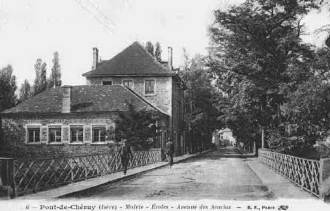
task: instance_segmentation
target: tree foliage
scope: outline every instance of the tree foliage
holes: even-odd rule
[[[26,100],[30,97],[32,96],[32,92],[30,84],[28,81],[29,80],[25,80],[21,86],[19,90],[19,102],[22,102]]]
[[[117,121],[116,128],[116,140],[127,139],[129,144],[140,148],[148,148],[152,146],[154,142],[150,142],[151,138],[155,138],[157,134],[157,121],[159,121],[159,117],[155,112],[146,110],[137,110],[132,104],[128,103],[128,112],[121,112]]]
[[[162,51],[161,46],[159,42],[156,42],[155,47],[155,57],[157,61],[161,62],[162,60],[161,55]]]
[[[212,84],[212,78],[208,68],[206,68],[205,62],[205,58],[199,55],[197,55],[191,60],[187,54],[185,54],[185,64],[183,68],[184,69],[178,72],[185,83],[187,87],[185,94],[185,99],[187,110],[189,111],[186,115],[186,121],[190,130],[193,134],[191,135],[203,142],[206,142],[202,144],[210,144],[211,139],[211,135],[214,130],[221,127],[218,123],[217,119],[218,111],[214,104],[218,100],[219,94],[215,88]]]
[[[34,81],[34,88],[33,95],[36,95],[46,90],[47,88],[47,76],[46,63],[42,61],[42,59],[38,58],[40,59],[37,59],[36,63],[34,66],[36,77]]]
[[[146,44],[145,49],[153,56],[155,56],[154,48],[154,44],[153,46],[152,42],[148,41]]]
[[[289,121],[295,124],[299,125],[299,131],[300,135],[304,135],[309,137],[310,139],[317,140],[323,139],[330,127],[330,83],[323,83],[315,78],[311,78],[311,79],[300,85],[297,90],[289,94],[290,99],[287,104],[286,107],[287,116],[289,117]]]
[[[53,59],[52,58],[53,65],[51,69],[50,78],[49,76],[48,84],[47,84],[49,88],[56,87],[62,86],[60,85],[62,84],[61,77],[61,67],[59,63],[59,56],[58,52],[54,52]]]
[[[227,106],[222,110],[223,114],[219,118],[231,124],[234,134],[240,139],[260,137],[260,128],[262,127],[270,130],[280,126],[284,118],[280,108],[287,102],[288,94],[296,90],[301,84],[312,76],[311,65],[316,56],[309,45],[303,43],[300,37],[303,27],[301,20],[311,9],[318,8],[317,0],[292,0],[288,1],[278,0],[247,0],[241,5],[232,7],[227,11],[215,10],[215,22],[210,28],[212,44],[209,64],[215,76],[219,89],[227,95]]]
[[[15,92],[17,88],[16,82],[16,78],[13,74],[13,70],[12,66],[8,65],[8,66],[1,69],[0,72],[0,111],[13,107],[16,103],[17,101],[17,97],[15,93]]]

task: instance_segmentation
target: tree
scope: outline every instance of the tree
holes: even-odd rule
[[[286,111],[290,120],[290,122],[299,125],[299,130],[301,134],[305,136],[309,136],[311,139],[318,140],[325,138],[326,133],[330,128],[330,83],[323,83],[319,79],[315,78],[311,78],[311,79],[300,85],[295,92],[290,93],[288,103],[286,107]]]
[[[45,62],[41,61],[43,60],[39,58],[39,60],[38,58],[35,65],[34,65],[36,76],[34,83],[34,88],[33,95],[36,95],[42,92],[47,89],[47,83],[46,74],[47,76],[46,66],[47,66]]]
[[[116,133],[116,139],[119,140],[123,139],[127,139],[128,143],[134,146],[141,148],[148,148],[152,146],[154,142],[150,142],[150,138],[156,137],[158,128],[156,126],[159,119],[158,115],[154,112],[143,109],[144,110],[138,110],[130,103],[128,103],[128,110],[125,112],[121,112],[117,121],[115,135]]]
[[[315,0],[292,0],[288,1],[278,0],[249,0],[238,6],[233,6],[227,11],[216,10],[214,14],[215,16],[215,22],[210,29],[213,45],[211,49],[210,66],[216,76],[217,84],[220,90],[227,94],[229,99],[229,105],[227,116],[233,120],[237,120],[239,116],[243,116],[248,120],[251,125],[258,126],[253,133],[262,128],[268,129],[278,127],[281,123],[281,112],[280,107],[286,102],[286,94],[297,88],[300,83],[309,78],[311,74],[310,69],[304,65],[313,60],[314,55],[310,47],[302,42],[300,38],[303,26],[301,20],[310,10],[318,7]],[[236,131],[242,129],[240,126]]]
[[[162,61],[161,57],[161,53],[162,53],[161,47],[159,42],[156,42],[155,47],[155,57],[157,61],[161,62]]]
[[[218,111],[215,106],[215,102],[219,94],[211,83],[212,78],[208,70],[205,65],[204,57],[197,55],[191,60],[185,53],[185,65],[179,73],[181,77],[185,83],[187,87],[185,94],[185,102],[187,103],[186,107],[188,107],[189,111],[187,115],[186,121],[191,133],[189,139],[193,142],[191,148],[192,151],[195,151],[197,147],[210,145],[211,141],[212,133],[215,129],[219,127],[217,120]]]
[[[20,89],[19,92],[19,102],[22,102],[26,100],[30,97],[32,96],[31,89],[31,87],[28,81],[29,80],[25,80],[23,84],[22,84]]]
[[[61,86],[62,83],[61,78],[61,67],[59,63],[59,56],[58,52],[54,52],[53,58],[52,63],[53,61],[53,65],[52,67],[50,76],[48,82],[48,88],[51,88]]]
[[[154,50],[154,46],[153,46],[152,42],[148,41],[146,44],[145,49],[153,56],[155,56]]]
[[[0,72],[0,111],[2,111],[4,110],[12,107],[15,106],[17,99],[15,92],[17,88],[16,83],[16,78],[13,74],[13,71],[12,66],[8,65],[8,66],[1,69]]]
[[[328,130],[330,130],[330,81],[330,73],[329,69],[330,65],[330,49],[326,48],[320,48],[315,53],[315,59],[311,67],[313,74],[307,80],[300,84],[296,90],[288,94],[288,100],[284,110],[288,119],[299,126],[300,135],[308,136],[312,139],[317,140],[324,139]]]

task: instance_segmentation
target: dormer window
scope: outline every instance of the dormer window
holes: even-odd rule
[[[113,84],[112,81],[102,81],[102,85],[112,85]]]
[[[151,95],[155,94],[155,80],[145,80],[145,95]]]

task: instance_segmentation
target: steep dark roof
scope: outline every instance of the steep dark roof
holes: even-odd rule
[[[134,76],[132,75],[141,76],[172,76],[176,75],[175,73],[165,66],[157,61],[153,56],[148,53],[142,45],[137,42],[135,42],[115,56],[109,60],[103,61],[97,65],[96,69],[83,74],[83,76],[88,77],[116,76]]]
[[[131,103],[138,109],[151,108],[160,112],[165,113],[128,88],[120,85],[104,86],[99,85],[97,86],[92,86],[84,85],[82,86],[72,86],[71,103],[71,113],[96,112],[126,111],[128,107],[127,102]],[[61,113],[62,107],[62,87],[47,90],[19,104],[15,107],[6,110],[2,112],[3,114],[32,113]]]

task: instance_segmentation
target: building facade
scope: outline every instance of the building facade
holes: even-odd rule
[[[102,85],[106,86],[117,85],[119,84],[127,87],[135,92],[160,110],[169,115],[168,130],[164,135],[164,141],[169,137],[173,139],[175,147],[175,152],[177,155],[185,153],[187,147],[184,126],[184,93],[185,85],[173,68],[172,63],[172,49],[168,48],[169,62],[159,62],[151,55],[137,42],[134,43],[109,60],[99,62],[99,52],[97,48],[93,48],[93,63],[92,70],[82,75],[86,78],[87,85]],[[166,143],[163,141],[160,146],[165,147]]]

